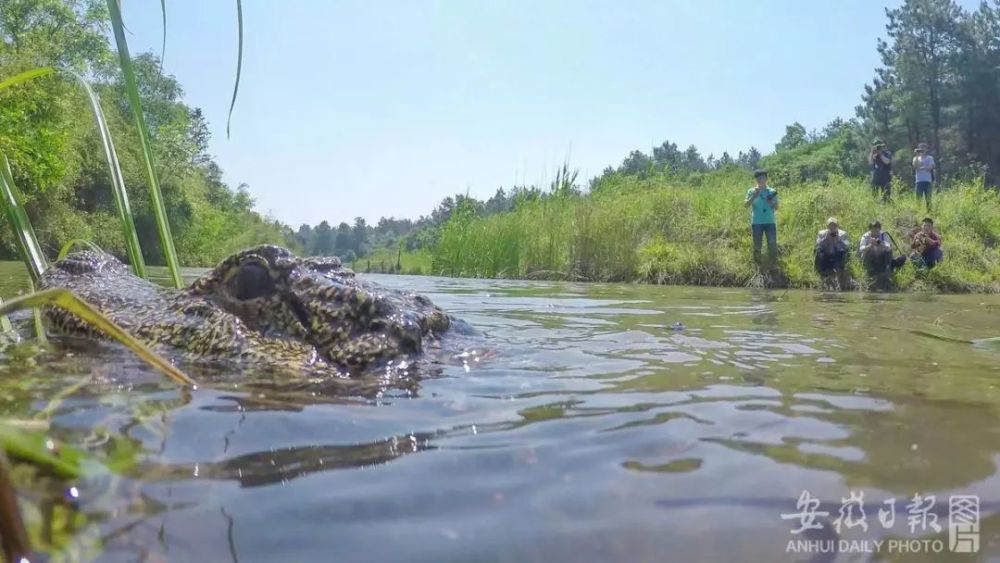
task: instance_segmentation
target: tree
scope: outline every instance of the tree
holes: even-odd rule
[[[690,145],[684,153],[683,168],[687,171],[705,171],[708,167],[705,161],[704,161],[695,145]]]
[[[665,171],[678,172],[682,170],[684,165],[684,155],[678,148],[676,144],[668,141],[664,141],[659,147],[654,147],[653,152],[653,160],[657,168]]]
[[[351,247],[357,257],[364,257],[367,253],[367,248],[368,228],[365,219],[361,217],[356,217],[354,221],[354,225],[351,232],[352,236]]]
[[[336,255],[343,255],[348,251],[353,251],[354,249],[353,234],[350,226],[345,222],[341,222],[338,226],[335,235],[331,233],[334,238],[333,248]]]
[[[620,173],[631,175],[646,176],[653,170],[653,161],[644,153],[634,149],[622,163],[618,169]]]
[[[740,151],[737,158],[737,165],[743,168],[752,170],[758,168],[762,155],[756,147],[751,147],[746,153]]]
[[[295,239],[298,244],[306,250],[311,252],[313,248],[313,239],[314,235],[312,227],[307,224],[301,224],[295,235]]]
[[[784,135],[775,147],[776,151],[795,149],[807,143],[807,132],[804,126],[798,122],[794,122],[793,124],[786,126],[786,131]]]
[[[328,222],[324,220],[314,229],[313,243],[310,254],[318,256],[329,256],[334,254],[335,247],[334,244],[334,235],[331,227]]]

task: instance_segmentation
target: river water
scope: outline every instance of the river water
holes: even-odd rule
[[[97,548],[99,561],[785,561],[950,560],[975,531],[978,553],[959,560],[1000,560],[1000,350],[990,338],[1000,336],[997,296],[880,295],[484,280],[372,275],[379,284],[421,292],[483,333],[477,357],[438,362],[414,388],[343,396],[316,382],[248,378],[238,373],[201,373],[199,389],[182,393],[115,346],[52,352],[37,366],[5,371],[4,415],[24,418],[37,414],[60,391],[67,396],[53,411],[51,435],[102,452],[126,444],[135,462],[116,476],[82,480],[76,512],[84,522],[66,552]],[[978,528],[958,528],[959,512],[979,500]],[[0,277],[5,298],[24,283],[10,265]]]

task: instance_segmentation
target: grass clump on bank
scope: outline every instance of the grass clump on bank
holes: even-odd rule
[[[644,178],[619,174],[606,175],[586,196],[549,197],[525,202],[512,211],[480,218],[469,210],[457,210],[443,229],[433,253],[432,273],[455,276],[574,280],[727,286],[756,285],[761,274],[753,262],[748,210],[742,205],[745,192],[752,182],[745,170],[734,169],[680,178],[660,174]],[[1000,194],[980,185],[964,184],[934,195],[933,209],[929,214],[906,186],[894,186],[895,199],[887,205],[874,197],[865,181],[835,176],[825,180],[789,186],[777,185],[782,203],[778,215],[779,264],[791,287],[812,288],[822,285],[813,268],[813,242],[829,216],[838,216],[855,249],[870,220],[878,219],[907,253],[907,234],[926,215],[932,216],[943,239],[945,261],[930,271],[919,275],[909,266],[896,273],[898,289],[932,289],[951,292],[1000,292]],[[856,280],[865,278],[858,262],[853,256],[849,266]]]
[[[370,256],[355,259],[347,264],[355,271],[369,273],[381,273],[411,275],[429,275],[433,273],[432,263],[433,257],[430,251],[423,249],[407,252],[397,249],[396,253],[390,249],[380,248],[371,252]]]

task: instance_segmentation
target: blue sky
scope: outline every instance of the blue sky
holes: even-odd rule
[[[165,69],[182,81],[188,104],[204,109],[214,135],[211,148],[232,187],[246,181],[261,211],[293,226],[327,220],[334,224],[361,216],[373,224],[380,216],[413,217],[428,213],[444,196],[464,192],[485,199],[501,186],[548,182],[567,158],[584,180],[619,162],[633,149],[646,150],[668,139],[683,147],[695,143],[705,155],[756,147],[768,153],[793,120],[816,129],[838,116],[850,117],[877,65],[876,39],[884,34],[884,3],[868,1],[701,0],[697,2],[554,0],[285,0],[244,0],[245,45],[242,81],[229,140],[224,135],[238,48],[234,0],[169,0]],[[124,2],[131,50],[160,50],[161,35],[159,1]]]

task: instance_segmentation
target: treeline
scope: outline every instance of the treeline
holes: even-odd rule
[[[1000,181],[1000,0],[984,0],[975,11],[964,10],[951,0],[908,0],[899,8],[886,11],[888,41],[880,41],[877,47],[883,62],[871,84],[866,87],[858,113],[868,127],[886,140],[891,148],[903,149],[900,156],[906,158],[917,143],[926,141],[937,156],[939,172],[946,176],[985,177],[987,183],[995,185]]]
[[[520,202],[533,201],[547,196],[548,191],[532,186],[528,187],[514,187],[508,191],[500,187],[492,197],[484,201],[461,194],[444,198],[429,215],[421,216],[415,220],[382,217],[375,226],[370,225],[361,217],[355,217],[353,224],[342,222],[334,228],[327,220],[313,226],[302,224],[294,234],[294,239],[304,252],[314,255],[337,255],[347,262],[371,256],[374,251],[388,249],[410,251],[431,247],[438,242],[439,229],[451,219],[454,212],[460,208],[474,208],[477,214],[487,215],[513,210]],[[579,188],[573,184],[572,189],[579,193]]]
[[[30,81],[0,91],[0,149],[9,157],[15,182],[24,194],[26,208],[41,243],[52,256],[70,239],[87,239],[118,255],[125,253],[103,153],[87,98],[78,84],[62,73]],[[294,244],[293,232],[284,225],[257,213],[246,185],[231,188],[222,181],[222,171],[208,152],[209,130],[201,111],[184,104],[181,84],[161,70],[159,59],[149,53],[134,58],[143,108],[150,133],[166,208],[181,262],[186,265],[209,265],[236,249],[264,242]],[[0,0],[0,80],[39,66],[53,66],[77,72],[91,82],[100,99],[118,154],[146,261],[153,264],[163,264],[136,132],[124,94],[122,80],[108,36],[106,6],[102,0]],[[0,218],[0,258],[17,259],[9,225]]]

